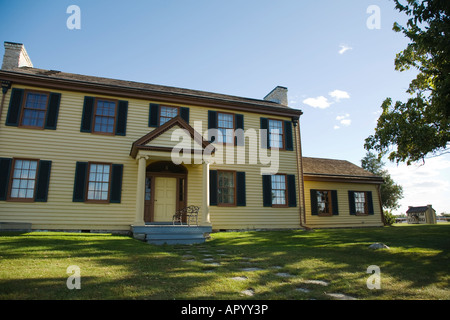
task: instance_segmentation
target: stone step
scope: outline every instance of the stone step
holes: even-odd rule
[[[203,243],[206,241],[206,237],[212,232],[212,226],[195,226],[160,224],[154,224],[156,225],[134,226],[132,227],[133,235],[136,238],[152,244],[186,244]]]

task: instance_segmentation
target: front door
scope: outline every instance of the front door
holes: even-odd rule
[[[174,214],[177,209],[177,178],[167,177],[155,177],[154,188],[154,211],[153,222],[171,222]]]

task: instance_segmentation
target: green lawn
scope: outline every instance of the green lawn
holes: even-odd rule
[[[450,299],[450,270],[449,266],[450,250],[450,224],[432,225],[397,225],[393,227],[341,230],[232,232],[214,233],[206,244],[189,246],[152,246],[129,237],[104,234],[93,234],[40,232],[21,234],[0,234],[0,299],[222,299],[334,299],[326,293],[339,293],[359,299]],[[66,285],[68,277],[67,268],[72,265],[79,266],[81,273],[81,289],[69,290]],[[368,290],[366,283],[370,275],[366,269],[372,264],[380,267],[381,289]],[[374,242],[384,242],[391,249],[371,250],[367,247]],[[307,280],[321,280],[327,282],[327,287]],[[245,294],[244,290],[251,290],[251,296]],[[244,268],[259,268],[256,270],[241,270]],[[245,277],[240,282],[233,277]]]

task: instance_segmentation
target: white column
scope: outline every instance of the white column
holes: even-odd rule
[[[136,202],[136,206],[135,219],[134,226],[141,226],[145,225],[144,218],[144,210],[145,190],[146,168],[146,159],[143,155],[138,158],[138,174],[137,179]]]
[[[205,161],[204,161],[202,165],[203,173],[203,177],[202,186],[203,192],[202,213],[202,225],[211,225],[209,209],[210,203],[210,195],[209,188],[210,190],[209,173],[209,162]]]

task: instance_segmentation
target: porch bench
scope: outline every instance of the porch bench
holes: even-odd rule
[[[183,222],[183,216],[186,216],[186,221],[188,226],[192,225],[191,224],[191,219],[194,223],[195,220],[195,225],[198,226],[198,215],[200,207],[191,205],[183,208],[175,212],[173,216],[173,225],[175,225],[175,222],[179,222],[182,226]]]

